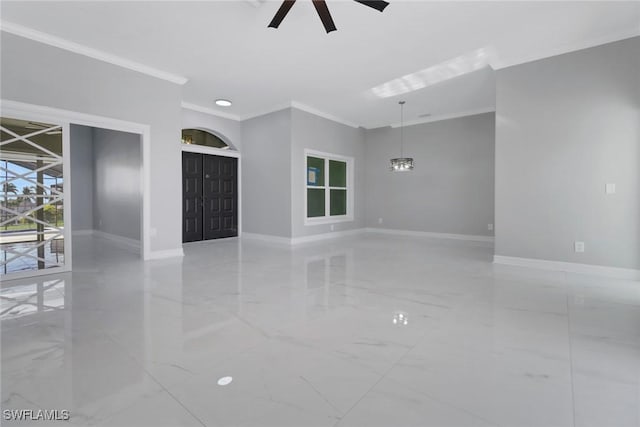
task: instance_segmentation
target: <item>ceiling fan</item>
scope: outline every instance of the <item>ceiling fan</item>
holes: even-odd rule
[[[331,16],[325,0],[312,0],[314,6],[322,22],[327,33],[334,31],[337,29]],[[288,13],[296,1],[297,0],[284,0],[268,27],[274,28],[278,28],[281,23]],[[390,4],[386,1],[376,0],[353,0],[357,2],[382,12]]]

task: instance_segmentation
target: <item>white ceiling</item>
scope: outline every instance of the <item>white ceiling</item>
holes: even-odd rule
[[[30,28],[189,79],[184,88],[184,102],[244,118],[296,102],[354,124],[370,128],[399,122],[398,100],[406,99],[405,120],[410,122],[427,113],[439,117],[493,109],[495,102],[495,79],[493,69],[487,68],[401,96],[380,99],[372,95],[371,88],[393,79],[418,71],[482,48],[493,48],[497,56],[491,66],[499,68],[640,34],[640,2],[579,1],[567,2],[458,2],[394,1],[381,13],[350,0],[326,0],[339,31],[326,34],[310,1],[298,0],[278,30],[266,27],[280,5],[280,1],[184,1],[20,2],[3,0],[1,4],[2,20]],[[215,98],[229,98],[235,103],[229,108],[215,107]]]

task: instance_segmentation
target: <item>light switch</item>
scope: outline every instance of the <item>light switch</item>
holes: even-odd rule
[[[579,241],[575,241],[574,244],[574,251],[577,253],[583,253],[585,250],[585,246],[584,242]]]
[[[605,193],[608,194],[615,194],[616,192],[616,187],[615,183],[607,183],[605,186]]]

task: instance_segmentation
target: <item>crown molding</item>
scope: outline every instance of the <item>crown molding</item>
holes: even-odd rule
[[[568,44],[556,49],[547,50],[546,52],[529,55],[524,55],[518,58],[507,60],[503,60],[497,59],[491,62],[491,66],[495,71],[502,69],[531,62],[578,51],[611,43],[635,37],[640,36],[640,25],[636,28],[630,29],[600,37],[591,39],[580,43]]]
[[[491,107],[487,108],[484,108],[455,113],[431,116],[414,120],[404,122],[403,126],[408,126],[427,123],[440,121],[464,117],[482,114],[495,112],[495,107]],[[401,123],[393,123],[389,125],[392,128],[397,128],[401,126]]]
[[[321,111],[296,101],[291,101],[291,107],[303,111],[307,112],[326,119],[346,125],[354,128],[358,128],[361,126],[354,123],[340,118],[331,114]]]
[[[354,123],[340,118],[329,113],[324,112],[297,101],[291,101],[289,102],[275,105],[269,108],[239,117],[243,121],[268,114],[290,108],[294,108],[329,120],[355,128],[359,128],[361,126]]]
[[[0,23],[0,30],[4,32],[62,49],[114,65],[180,85],[187,83],[188,78],[167,72],[96,49],[65,39],[27,27],[14,23],[2,20]]]
[[[274,105],[270,108],[259,111],[246,115],[240,116],[228,113],[220,112],[214,109],[186,102],[181,102],[181,108],[198,112],[236,121],[243,121],[291,108],[293,108],[339,123],[355,128],[364,127],[354,123],[347,121],[328,113],[326,113],[296,101]],[[495,112],[495,107],[489,107],[461,112],[427,117],[411,121],[404,122],[404,126],[408,126],[457,118],[487,113]],[[400,123],[394,123],[387,125],[365,127],[367,129],[372,129],[389,126],[393,128],[400,127]]]
[[[184,109],[207,114],[219,117],[236,121],[240,121],[241,120],[239,116],[234,114],[222,112],[216,110],[208,107],[205,107],[190,103],[186,102],[182,102],[180,106]]]
[[[282,103],[274,105],[271,107],[262,110],[258,110],[251,113],[240,116],[240,120],[243,121],[262,116],[268,114],[280,111],[291,108],[291,102],[285,102],[287,103]]]

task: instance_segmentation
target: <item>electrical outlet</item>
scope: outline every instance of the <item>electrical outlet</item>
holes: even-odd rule
[[[330,225],[330,231],[334,231],[334,225],[332,225],[334,224]]]
[[[608,194],[615,194],[616,192],[616,184],[614,183],[607,183],[605,186],[605,193]]]
[[[491,224],[488,224],[487,228],[489,231],[493,231],[494,227],[494,225],[490,223]]]
[[[378,218],[378,224],[382,224],[383,222],[383,218]]]
[[[585,252],[585,246],[584,242],[579,241],[575,241],[574,244],[574,251],[577,253],[581,253]]]

